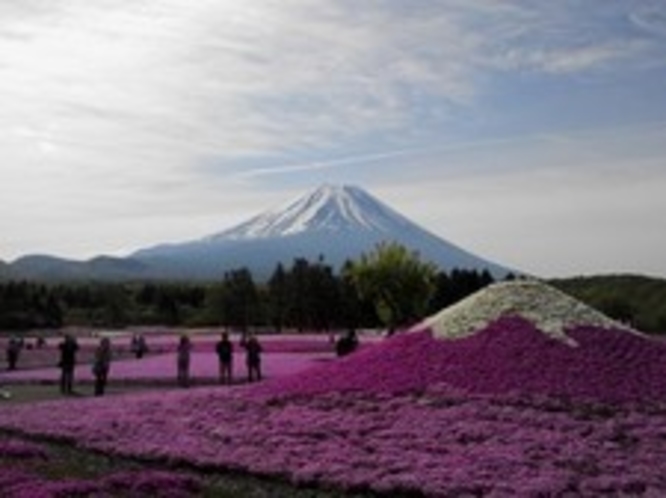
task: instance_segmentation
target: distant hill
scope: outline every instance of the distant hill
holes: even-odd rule
[[[18,259],[8,266],[8,277],[16,279],[43,281],[94,280],[110,281],[139,280],[146,277],[151,277],[150,269],[140,262],[131,259],[106,256],[99,256],[86,261],[76,261],[45,255],[30,255]]]
[[[221,279],[224,272],[244,267],[249,269],[258,282],[268,279],[279,263],[289,267],[297,257],[316,262],[320,259],[337,270],[348,260],[358,259],[362,253],[370,252],[380,242],[396,242],[418,253],[423,260],[431,261],[444,271],[459,269],[483,271],[487,270],[498,279],[516,271],[478,256],[422,228],[358,187],[324,185],[281,207],[266,211],[235,227],[195,240],[178,243],[165,243],[139,250],[125,258],[98,257],[87,261],[75,261],[41,255],[24,256],[5,267],[8,278],[55,281],[78,280],[120,281],[125,280],[189,280],[208,281]]]
[[[613,318],[630,322],[636,328],[645,332],[658,333],[666,335],[666,279],[637,275],[601,275],[597,276],[578,277],[562,279],[554,279],[549,282],[561,290],[602,311]]]

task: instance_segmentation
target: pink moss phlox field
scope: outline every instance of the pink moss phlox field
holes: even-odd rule
[[[390,495],[399,491],[434,496],[566,496],[595,496],[604,493],[614,496],[663,496],[666,492],[666,476],[662,470],[666,455],[666,407],[590,404],[560,399],[515,394],[500,396],[474,395],[437,383],[418,393],[397,394],[357,392],[269,398],[253,395],[251,391],[210,388],[142,394],[116,398],[45,402],[37,405],[8,407],[0,413],[0,426],[36,435],[69,440],[81,447],[119,455],[139,457],[173,465],[185,463],[207,469],[214,468],[283,476],[297,483],[334,485],[344,489],[369,489]]]
[[[117,471],[99,478],[61,479],[46,479],[37,469],[47,461],[54,462],[52,453],[46,445],[5,435],[0,440],[0,495],[4,498],[56,498],[116,496],[175,498],[183,498],[191,496],[202,489],[201,481],[195,476],[179,472],[144,469]]]
[[[181,473],[155,470],[134,470],[120,471],[99,478],[61,479],[47,479],[34,468],[35,462],[49,459],[47,448],[42,445],[17,439],[0,440],[0,462],[4,462],[0,476],[0,495],[4,498],[56,498],[116,496],[130,496],[138,498],[186,498],[194,495],[202,490],[201,480],[193,476]]]
[[[0,428],[39,437],[54,438],[113,455],[138,457],[169,465],[186,464],[204,469],[233,470],[284,477],[295,483],[332,485],[344,489],[367,489],[390,496],[399,492],[435,497],[464,496],[510,497],[591,496],[666,496],[666,350],[663,344],[624,331],[579,327],[568,332],[580,344],[575,349],[540,332],[522,318],[500,318],[474,336],[455,340],[437,340],[428,330],[399,335],[383,343],[288,377],[276,378],[249,388],[203,388],[136,394],[117,397],[58,400],[29,405],[6,406],[0,413]]]
[[[138,382],[175,383],[177,369],[177,361],[175,352],[144,357],[140,360],[131,359],[112,361],[109,374],[109,381],[112,385],[117,382],[127,383]],[[262,359],[264,376],[268,379],[296,374],[317,364],[334,358],[332,353],[275,353],[265,353]],[[0,381],[16,383],[55,383],[59,381],[60,370],[56,368],[20,370],[0,374]],[[218,377],[218,356],[212,352],[194,352],[191,359],[190,376],[196,380],[215,381]],[[75,382],[93,382],[94,378],[90,364],[80,363],[75,368]],[[240,381],[247,377],[244,354],[240,351],[235,358],[233,368],[235,378]]]
[[[335,349],[327,334],[278,334],[262,335],[258,336],[262,346],[263,351],[267,353],[320,353],[331,352]],[[178,334],[146,335],[148,347],[160,352],[172,352],[176,350],[179,338]],[[220,337],[219,333],[214,334],[190,334],[194,352],[215,352],[215,346]],[[242,353],[243,349],[240,345],[241,336],[235,332],[230,338],[234,344],[234,348],[237,353]],[[129,338],[124,337],[119,339],[114,339],[113,344],[117,347],[129,347]]]
[[[82,479],[48,480],[34,473],[20,469],[10,468],[7,473],[8,477],[0,477],[0,488],[3,498],[91,498],[105,496],[130,496],[134,498],[188,498],[201,491],[202,487],[200,482],[197,478],[170,472],[156,471],[129,471],[113,474],[97,479]]]
[[[0,440],[0,459],[25,460],[46,459],[48,455],[46,450],[42,445],[20,439],[15,439],[4,439]]]
[[[507,317],[498,320],[474,335],[456,340],[437,340],[427,330],[400,335],[392,338],[379,347],[368,348],[337,362],[330,363],[309,371],[306,375],[287,377],[265,388],[281,394],[313,394],[334,391],[360,390],[370,392],[400,392],[422,390],[433,384],[442,382],[476,393],[501,394],[514,391],[613,402],[666,399],[666,344],[625,331],[580,327],[567,332],[579,343],[579,347],[571,347],[536,330],[530,322],[518,317]]]
[[[138,361],[129,352],[129,336],[116,337],[112,339],[113,358],[109,380],[111,384],[118,382],[126,383],[135,381],[168,383],[173,381],[176,375],[176,364],[175,349],[178,339],[176,334],[167,335],[149,336],[148,342],[152,353]],[[284,334],[259,337],[264,351],[263,360],[265,377],[269,378],[297,373],[319,361],[334,358],[334,347],[328,335],[320,334]],[[59,356],[56,339],[52,337],[47,347],[22,351],[17,371],[0,370],[0,383],[57,383],[61,374],[57,366]],[[220,334],[193,335],[195,344],[191,366],[191,374],[194,379],[209,381],[218,378],[218,367],[215,346]],[[91,370],[94,348],[100,339],[88,337],[80,340],[82,347],[77,358],[75,381],[91,383],[94,379]],[[239,337],[234,337],[235,350],[234,375],[238,380],[246,377],[244,349],[238,344]],[[379,341],[378,337],[362,338],[362,349]]]

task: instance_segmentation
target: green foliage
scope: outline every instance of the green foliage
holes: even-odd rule
[[[580,277],[550,281],[554,286],[612,317],[630,324],[641,331],[653,333],[666,333],[666,280],[662,279],[635,275],[608,275],[604,276]]]
[[[256,285],[249,270],[242,268],[225,273],[215,284],[158,281],[125,283],[81,282],[48,286],[33,282],[0,282],[0,330],[24,330],[38,328],[56,328],[66,325],[119,328],[128,325],[164,325],[190,327],[225,326],[242,329],[254,326],[270,326],[275,329],[320,330],[379,327],[383,325],[396,326],[420,319],[449,305],[493,281],[488,272],[455,269],[449,274],[441,272],[436,274],[433,266],[420,261],[416,255],[399,246],[387,245],[357,261],[348,261],[338,274],[321,258],[313,262],[301,258],[295,259],[289,268],[278,264],[269,282]],[[666,322],[665,312],[661,323]]]
[[[423,315],[435,290],[435,281],[436,269],[433,264],[421,261],[417,253],[411,252],[403,246],[393,243],[386,243],[377,245],[374,251],[368,254],[363,254],[359,260],[350,264],[346,270],[360,297],[373,302],[379,318],[391,329],[408,324]]]
[[[475,270],[454,269],[450,274],[443,272],[437,274],[435,280],[436,290],[431,302],[430,308],[428,314],[432,314],[460,300],[494,282],[492,275],[486,270],[479,272]]]
[[[0,286],[0,328],[9,329],[18,329],[58,327],[62,325],[63,319],[62,309],[56,294],[52,292],[50,288],[40,284],[34,284],[22,281],[20,282],[9,282]]]
[[[247,268],[243,268],[225,273],[224,278],[224,289],[221,302],[225,324],[239,329],[245,331],[256,316],[258,307],[258,292],[251,274]]]

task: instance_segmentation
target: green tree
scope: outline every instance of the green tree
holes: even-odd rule
[[[287,276],[282,264],[278,263],[275,270],[267,283],[268,289],[268,294],[270,321],[279,334],[282,330],[284,325],[287,305]]]
[[[286,287],[287,305],[286,317],[289,324],[300,332],[311,327],[310,300],[311,300],[309,283],[310,263],[304,258],[295,259],[291,268],[287,275]]]
[[[245,332],[253,321],[253,316],[258,308],[259,295],[250,271],[246,268],[237,269],[225,273],[224,278],[223,313],[228,326],[235,327]]]
[[[351,262],[345,269],[360,298],[370,300],[374,305],[378,316],[391,332],[397,327],[405,326],[423,316],[435,288],[434,282],[436,274],[436,267],[431,263],[421,261],[417,252],[409,252],[405,247],[395,243],[383,243],[376,246],[373,252],[361,256],[359,260]]]

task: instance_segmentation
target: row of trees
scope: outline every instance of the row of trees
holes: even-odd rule
[[[297,258],[288,269],[279,263],[267,283],[256,283],[247,267],[227,272],[219,282],[209,284],[153,282],[115,284],[97,283],[48,285],[26,282],[11,282],[0,285],[0,329],[54,328],[69,325],[105,327],[122,327],[128,325],[227,326],[243,330],[253,327],[267,327],[279,331],[285,328],[301,330],[320,330],[368,327],[399,327],[413,322],[448,305],[493,282],[490,273],[455,269],[448,273],[420,260],[418,255],[396,244],[378,245],[375,250],[356,261],[349,261],[338,274],[321,259],[315,263]]]
[[[565,292],[598,309],[613,318],[631,325],[641,331],[666,335],[666,279],[635,275],[606,275],[604,276],[592,276],[553,280],[551,283]]]

